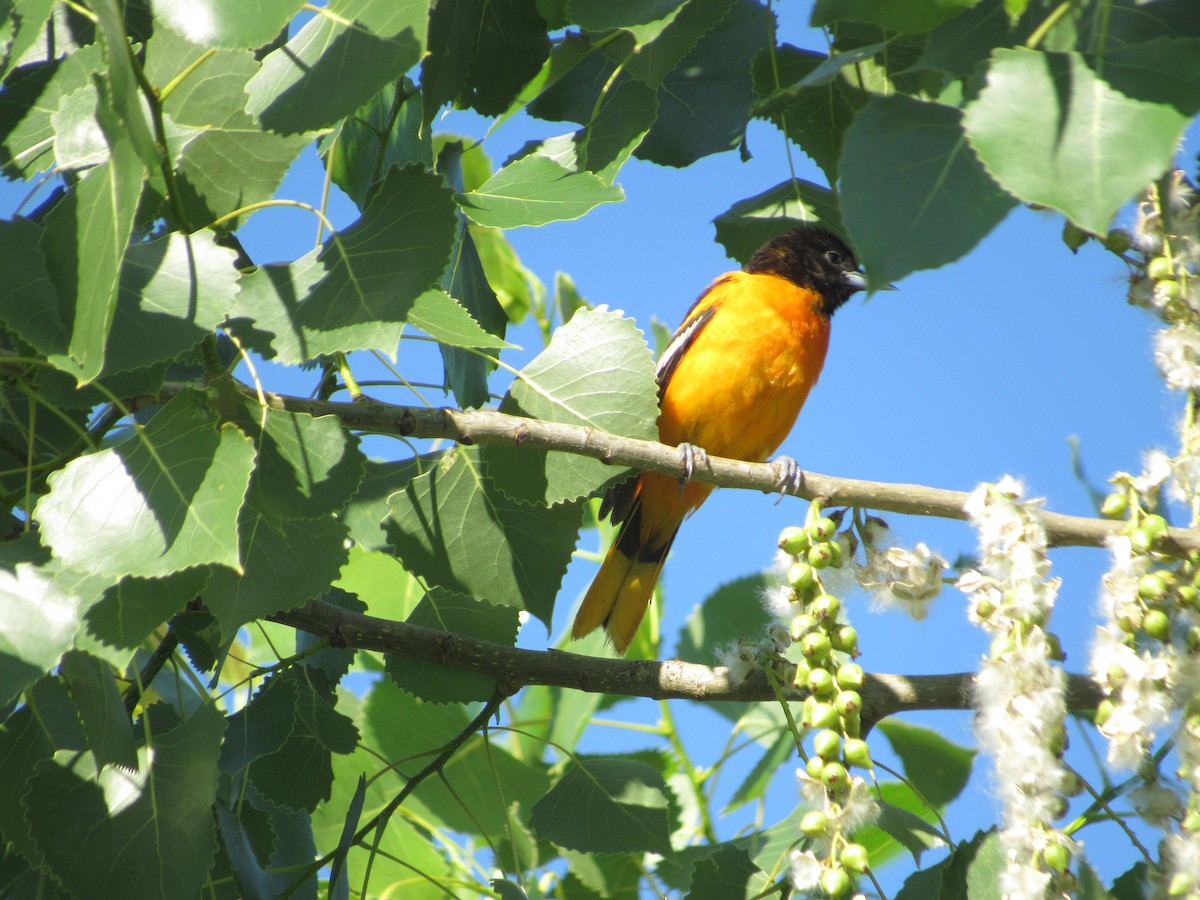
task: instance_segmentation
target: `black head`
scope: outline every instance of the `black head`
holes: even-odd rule
[[[744,267],[745,272],[756,274],[773,274],[787,279],[800,286],[816,291],[822,298],[822,312],[829,317],[856,292],[866,289],[867,284],[851,249],[838,237],[821,228],[806,226],[785,233],[762,245]]]

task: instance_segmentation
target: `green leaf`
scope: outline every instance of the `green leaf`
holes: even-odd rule
[[[557,591],[574,547],[580,521],[580,506],[568,502],[549,508],[532,507],[507,498],[483,472],[477,449],[462,446],[447,452],[432,470],[411,479],[405,488],[388,499],[392,511],[384,523],[389,539],[406,569],[436,585],[496,604],[527,610],[549,626]]]
[[[237,519],[255,459],[251,440],[231,425],[218,427],[216,415],[208,408],[204,394],[185,390],[165,405],[145,427],[116,447],[77,458],[49,477],[50,489],[34,509],[45,542],[59,559],[86,572],[114,576],[158,577],[207,562],[240,569]]]
[[[528,155],[506,165],[477,190],[464,193],[458,198],[464,213],[475,224],[506,230],[524,226],[540,226],[551,222],[577,219],[602,203],[616,202],[625,199],[620,187],[608,184],[602,178],[587,171],[571,171],[555,161],[541,155]]]
[[[1079,888],[1076,896],[1081,900],[1114,900],[1113,896],[1105,887],[1094,869],[1084,861],[1080,861],[1076,873],[1079,883]]]
[[[96,16],[98,34],[104,46],[107,64],[106,79],[111,89],[111,102],[124,127],[124,132],[144,164],[146,170],[153,171],[162,159],[162,154],[152,133],[135,73],[121,8],[117,0],[96,0],[90,7]],[[128,234],[127,228],[119,243],[124,244]]]
[[[1103,61],[1103,80],[1112,88],[1129,98],[1173,107],[1180,115],[1190,118],[1200,111],[1200,71],[1195,64],[1200,52],[1200,38],[1159,38],[1110,51],[1105,54]]]
[[[735,148],[742,143],[755,97],[749,62],[767,43],[771,25],[769,11],[753,0],[738,0],[714,29],[704,35],[662,81],[658,89],[658,113],[653,125],[635,152],[638,157],[663,165],[684,167],[707,155]]]
[[[486,277],[465,218],[460,208],[457,214],[455,241],[448,267],[440,283],[447,293],[458,300],[477,322],[491,334],[503,339],[509,321]],[[462,408],[482,406],[491,400],[486,379],[496,365],[475,351],[442,344],[440,351],[444,362],[446,382]],[[438,155],[438,169],[456,192],[464,191],[463,144],[457,141],[444,144]]]
[[[610,42],[605,47],[605,52],[612,62],[621,64],[633,77],[658,90],[672,72],[678,72],[705,35],[717,32],[731,23],[725,19],[740,0],[691,0],[660,18],[628,28],[629,39]],[[742,62],[749,60],[753,52],[741,58]]]
[[[526,809],[546,793],[550,783],[540,762],[519,760],[494,741],[488,746],[483,735],[469,737],[444,767],[443,773],[454,793],[437,777],[423,782],[411,799],[448,828],[467,835],[503,835],[511,804],[516,802]],[[425,703],[409,695],[388,680],[378,681],[365,702],[364,743],[383,753],[387,760],[405,760],[399,770],[411,777],[428,759],[430,752],[441,748],[465,728],[471,717],[462,705]],[[389,786],[387,797],[406,782],[405,778],[394,776],[383,783]],[[460,798],[469,798],[469,809],[464,809]]]
[[[29,219],[18,218],[11,220],[0,220],[0,282],[6,302],[0,306],[0,323],[17,334],[39,353],[46,356],[66,352],[69,337],[58,304],[58,298],[47,268],[47,262],[40,246],[43,230]]]
[[[418,163],[427,168],[433,167],[432,139],[428,129],[423,129],[421,98],[418,90],[407,77],[401,79],[403,97],[397,98],[395,82],[387,84],[353,115],[341,122],[331,139],[321,146],[333,182],[351,197],[361,211],[365,209],[378,158],[380,175],[393,166],[401,168],[411,163]],[[398,98],[400,103],[390,130],[384,130]]]
[[[926,850],[944,846],[945,842],[940,832],[915,813],[883,801],[881,805],[881,813],[875,824],[899,843],[912,854],[915,863],[919,865],[921,854]]]
[[[136,775],[111,767],[96,775],[88,757],[66,752],[38,766],[26,805],[31,833],[55,877],[77,896],[161,897],[165,891],[179,895],[199,895],[216,848],[212,810],[217,784],[217,755],[225,720],[213,703],[197,708],[184,723],[151,739],[153,754],[141,751],[141,772]]]
[[[372,894],[417,900],[446,900],[440,884],[454,876],[446,859],[428,833],[417,828],[403,815],[392,815],[381,834],[380,847],[387,847],[387,853],[379,854],[366,847],[351,846],[345,862],[348,883],[357,886],[365,884],[368,864]],[[324,849],[338,846],[358,780],[363,772],[374,772],[380,769],[379,758],[361,747],[354,755],[332,757],[334,780],[330,801],[319,805],[312,815],[313,830],[317,845]],[[369,812],[385,806],[402,786],[402,780],[391,774],[369,780],[363,805]],[[314,853],[307,861],[318,855]]]
[[[500,406],[501,412],[530,418],[572,424],[644,440],[657,440],[658,403],[654,371],[642,332],[632,320],[604,308],[577,312],[570,322],[556,330],[548,348],[521,371]],[[497,444],[487,446],[481,450],[487,473],[504,493],[519,501],[549,505],[578,500],[630,475],[631,470],[572,454]]]
[[[908,876],[899,892],[895,896],[895,900],[928,900],[928,898],[941,898],[945,896],[942,891],[947,867],[944,862],[930,868],[915,870]]]
[[[968,897],[972,900],[1001,900],[1002,895],[999,888],[1000,878],[1005,866],[1005,855],[997,833],[993,830],[985,836],[967,863],[966,882]],[[964,852],[961,844],[955,856]]]
[[[241,536],[242,574],[224,567],[215,570],[204,595],[207,608],[216,619],[225,640],[230,642],[241,625],[280,610],[292,609],[325,593],[336,578],[347,557],[345,545],[346,527],[333,517],[278,520],[253,503],[246,503],[239,520],[238,531]]]
[[[761,873],[750,857],[746,849],[725,844],[696,862],[691,885],[685,900],[726,900],[739,897],[753,897],[756,892],[752,886],[752,879]]]
[[[46,227],[41,238],[41,248],[47,260],[47,271],[59,297],[59,307],[66,332],[57,343],[62,347],[49,354],[49,362],[75,376],[82,385],[96,379],[105,365],[105,348],[118,299],[119,279],[145,172],[129,141],[119,140],[111,148],[110,160],[91,169],[76,188],[70,190],[46,217]]]
[[[106,591],[102,600],[88,610],[86,617],[88,632],[97,639],[112,647],[133,649],[138,647],[157,627],[167,621],[203,592],[211,571],[205,566],[182,570],[162,578],[126,578]]]
[[[388,82],[395,81],[420,60],[424,49],[430,0],[336,0],[307,23],[286,45],[265,56],[260,71],[248,81],[246,109],[267,127],[283,134],[293,134],[327,126],[359,109]]]
[[[672,854],[669,836],[670,826],[666,785],[658,771],[646,763],[626,758],[606,757],[602,758],[580,758],[531,810],[530,826],[539,836],[565,848],[587,852],[617,853],[654,852],[667,856]]]
[[[569,20],[587,31],[606,31],[611,29],[643,24],[665,18],[685,4],[685,0],[621,0],[567,0],[564,10]]]
[[[121,273],[118,299],[106,353],[108,372],[124,372],[175,359],[194,348],[222,322],[234,304],[238,276],[234,264],[236,253],[215,244],[210,235],[173,233],[163,238],[131,245],[126,253]]]
[[[795,739],[788,729],[779,732],[767,751],[761,755],[722,811],[722,815],[726,815],[764,796],[774,777],[786,763],[796,755]]]
[[[931,729],[889,718],[880,722],[877,727],[888,739],[903,764],[905,775],[928,802],[940,810],[959,796],[969,780],[976,751],[953,743]]]
[[[903,3],[896,3],[891,0],[817,0],[812,16],[812,25],[818,27],[828,25],[847,19],[873,23],[889,30],[904,32],[924,32],[978,4],[981,0],[907,0]]]
[[[0,48],[4,49],[0,56],[0,79],[7,78],[12,68],[23,62],[25,53],[35,47],[45,32],[45,25],[54,7],[54,0],[23,0],[19,5],[19,14],[9,16],[9,21],[0,25]],[[18,9],[17,4],[13,2],[12,6],[14,13]],[[11,41],[8,33],[11,26]]]
[[[1148,870],[1145,861],[1140,861],[1114,880],[1110,892],[1114,900],[1142,900],[1146,895]]]
[[[357,437],[348,432],[337,417],[330,415],[316,417],[279,410],[265,410],[252,401],[247,401],[244,411],[244,429],[257,438],[259,458],[249,494],[249,502],[265,514],[274,518],[324,518],[345,508],[363,478],[365,461]],[[265,428],[259,428],[265,418]]]
[[[821,169],[831,185],[836,183],[844,132],[866,99],[863,92],[855,90],[843,78],[833,78],[816,85],[806,86],[800,83],[828,59],[825,55],[786,44],[762,51],[755,57],[752,72],[756,94],[761,100],[755,113],[764,116],[800,147]]]
[[[519,628],[518,610],[484,602],[434,586],[406,619],[408,623],[438,630],[476,637],[507,646],[514,646]],[[497,690],[496,680],[489,676],[469,671],[389,654],[385,668],[396,684],[422,700],[435,703],[463,703],[489,699]]]
[[[965,139],[960,113],[954,109],[901,96],[873,97],[846,132],[840,166],[842,215],[872,286],[880,286],[919,269],[937,268],[964,255],[1001,221],[1015,203],[987,174]]]
[[[290,265],[264,266],[242,280],[242,288],[230,327],[247,345],[269,357],[276,356],[286,364],[299,363],[323,354],[360,349],[381,349],[393,354],[405,325],[410,322],[442,340],[480,347],[507,347],[502,340],[484,331],[444,292],[428,289],[442,275],[452,244],[455,224],[453,203],[440,178],[414,165],[401,170],[391,169],[368,212],[347,229],[334,235],[323,249]]]
[[[70,651],[63,657],[61,671],[83,726],[87,744],[93,756],[97,770],[111,764],[122,766],[132,772],[138,769],[138,757],[129,716],[123,701],[121,691],[109,666],[91,655],[77,651]]]
[[[429,24],[429,52],[422,62],[421,80],[426,123],[432,122],[438,110],[448,102],[470,107],[486,117],[503,113],[525,84],[537,75],[550,50],[550,40],[535,0],[440,0],[431,10]]]
[[[267,0],[249,5],[237,0],[154,0],[153,7],[156,18],[187,37],[195,44],[218,47],[253,48],[270,42],[302,8],[303,0]]]
[[[103,131],[96,119],[97,91],[90,85],[65,96],[51,117],[51,124],[54,130],[54,155],[57,167],[61,169],[73,169],[90,167],[105,162],[109,157],[109,146]]]
[[[725,247],[726,254],[745,265],[762,244],[787,231],[802,225],[818,225],[845,238],[837,196],[830,190],[801,179],[793,179],[782,183],[762,193],[738,202],[714,219],[717,240]]]
[[[146,75],[156,85],[166,85],[192,63],[200,63],[163,101],[164,114],[178,126],[194,130],[188,141],[172,143],[177,169],[177,197],[191,226],[198,229],[237,210],[270,199],[296,156],[312,137],[307,134],[285,136],[264,130],[259,121],[245,110],[247,82],[260,70],[252,52],[217,49],[191,43],[162,24],[157,24],[146,48]],[[219,227],[223,231],[236,229],[241,216],[226,219]]]
[[[700,603],[695,604],[680,633],[676,652],[681,660],[709,665],[713,664],[719,649],[741,638],[756,640],[763,635],[774,618],[764,608],[762,598],[769,585],[765,575],[759,573],[737,579],[721,586]]]
[[[261,741],[246,746],[258,751],[254,758],[246,760],[250,777],[256,788],[271,802],[290,810],[304,809],[310,812],[321,802],[329,798],[333,779],[331,753],[347,754],[354,750],[359,734],[353,722],[333,708],[334,698],[332,691],[314,686],[313,681],[324,679],[292,669],[278,676],[266,691],[292,689],[268,709],[269,723],[255,723],[253,710],[248,710],[247,722],[257,736],[270,729],[273,737],[286,736],[274,747]],[[222,757],[222,767],[246,759],[245,754],[227,759]],[[290,718],[291,726],[280,729],[281,719]]]
[[[1119,93],[1095,75],[1081,55],[1002,49],[991,60],[983,90],[965,109],[963,123],[972,146],[992,176],[1010,192],[1025,201],[1049,206],[1065,213],[1079,228],[1103,234],[1119,208],[1170,165],[1187,118],[1174,107],[1135,99]]]
[[[0,705],[7,704],[45,673],[56,666],[65,652],[73,645],[85,611],[99,596],[86,591],[86,584],[75,592],[55,578],[53,569],[38,566],[33,560],[39,554],[30,547],[29,561],[6,560],[0,571]]]
[[[52,119],[64,97],[81,89],[93,90],[92,72],[102,67],[102,52],[99,43],[81,48],[61,60],[13,73],[0,93],[0,163],[6,176],[15,180],[27,180],[55,165],[53,146],[55,135]]]

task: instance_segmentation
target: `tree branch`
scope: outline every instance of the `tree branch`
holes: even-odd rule
[[[510,444],[583,455],[609,464],[683,477],[684,466],[677,448],[651,441],[626,438],[585,427],[512,416],[492,410],[471,411],[392,405],[370,400],[352,403],[317,400],[267,393],[264,399],[271,408],[317,416],[334,415],[348,428],[365,432],[409,437],[450,439],[462,444]],[[783,492],[808,500],[820,499],[828,505],[854,507],[905,514],[964,520],[967,493],[918,485],[857,480],[803,472],[800,484]],[[753,463],[709,455],[706,465],[697,465],[692,478],[724,487],[778,492],[778,474],[770,463]],[[1121,532],[1124,522],[1043,511],[1040,515],[1051,546],[1102,546],[1106,538]],[[1165,551],[1180,554],[1200,549],[1200,529],[1171,528],[1161,544]],[[141,404],[163,402],[186,385],[168,382],[159,398],[140,397]]]
[[[508,696],[531,684],[654,699],[687,699],[706,702],[725,701],[741,702],[774,701],[775,695],[761,671],[739,684],[731,680],[727,668],[705,666],[676,659],[663,662],[592,657],[558,650],[537,651],[515,648],[461,634],[441,631],[352,612],[315,600],[298,609],[271,615],[272,621],[329,638],[334,646],[385,652],[485,674],[496,680],[496,690]],[[870,674],[861,692],[863,698],[862,721],[866,727],[893,713],[918,710],[970,710],[973,673],[913,676]],[[1067,708],[1075,712],[1094,709],[1103,696],[1101,689],[1088,675],[1069,674]],[[808,692],[792,688],[787,693],[788,699],[803,700]]]

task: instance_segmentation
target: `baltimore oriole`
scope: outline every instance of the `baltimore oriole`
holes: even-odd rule
[[[742,270],[721,275],[697,299],[657,363],[659,441],[680,447],[686,461],[703,452],[755,462],[766,460],[788,435],[825,362],[832,314],[866,283],[851,250],[837,237],[821,228],[805,227],[790,231],[761,246]],[[603,625],[617,652],[625,653],[645,613],[665,559],[682,521],[705,501],[714,486],[649,472],[609,489],[600,512],[620,524],[619,532],[591,585],[573,622],[572,637],[579,638]],[[781,482],[795,471],[795,461],[780,459]]]

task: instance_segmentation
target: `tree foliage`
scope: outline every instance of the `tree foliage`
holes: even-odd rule
[[[581,528],[595,526],[593,498],[632,472],[575,453],[503,443],[400,449],[392,461],[367,460],[353,407],[295,410],[232,378],[235,363],[265,359],[308,371],[319,402],[351,381],[355,351],[392,355],[414,331],[437,343],[447,388],[463,410],[489,404],[510,323],[535,318],[547,346],[508,386],[498,411],[648,441],[657,433],[653,366],[643,333],[620,314],[583,304],[564,281],[553,303],[530,283],[504,232],[571,220],[625,196],[616,178],[631,156],[676,168],[741,148],[750,119],[770,121],[821,168],[826,185],[787,178],[715,216],[717,239],[736,260],[796,223],[819,223],[850,239],[874,287],[961,258],[1019,202],[1058,210],[1081,241],[1093,235],[1124,251],[1108,232],[1116,212],[1170,168],[1183,130],[1200,109],[1200,18],[1194,1],[817,0],[811,18],[830,38],[829,48],[795,47],[758,0],[331,0],[317,10],[292,0],[239,4],[208,0],[19,0],[0,4],[0,167],[9,180],[52,186],[0,224],[0,480],[9,522],[0,551],[0,832],[5,896],[391,896],[630,897],[650,879],[660,891],[694,898],[787,895],[800,814],[724,840],[710,818],[708,786],[675,741],[653,751],[598,757],[576,751],[589,720],[615,698],[537,684],[512,697],[496,676],[357,648],[353,634],[314,636],[268,620],[309,601],[514,647],[523,616],[549,623]],[[935,735],[892,723],[880,730],[904,761],[906,779],[881,782],[884,815],[858,835],[873,865],[938,844],[937,812],[966,784],[972,755]],[[237,229],[279,195],[288,166],[315,141],[330,179],[359,206],[360,217],[297,260],[249,260]],[[446,107],[467,108],[495,123],[522,114],[564,125],[494,168],[481,151],[437,130]],[[721,712],[762,754],[734,801],[752,804],[797,748],[779,705],[723,703]],[[995,896],[996,839],[978,837],[912,878],[899,896]],[[681,654],[711,664],[715,645],[749,632],[761,575],[722,588],[690,623]],[[1105,890],[1081,862],[1076,873],[1094,897],[1135,897],[1137,872]],[[636,651],[657,656],[662,636],[644,629]],[[506,733],[486,731],[504,699]]]

